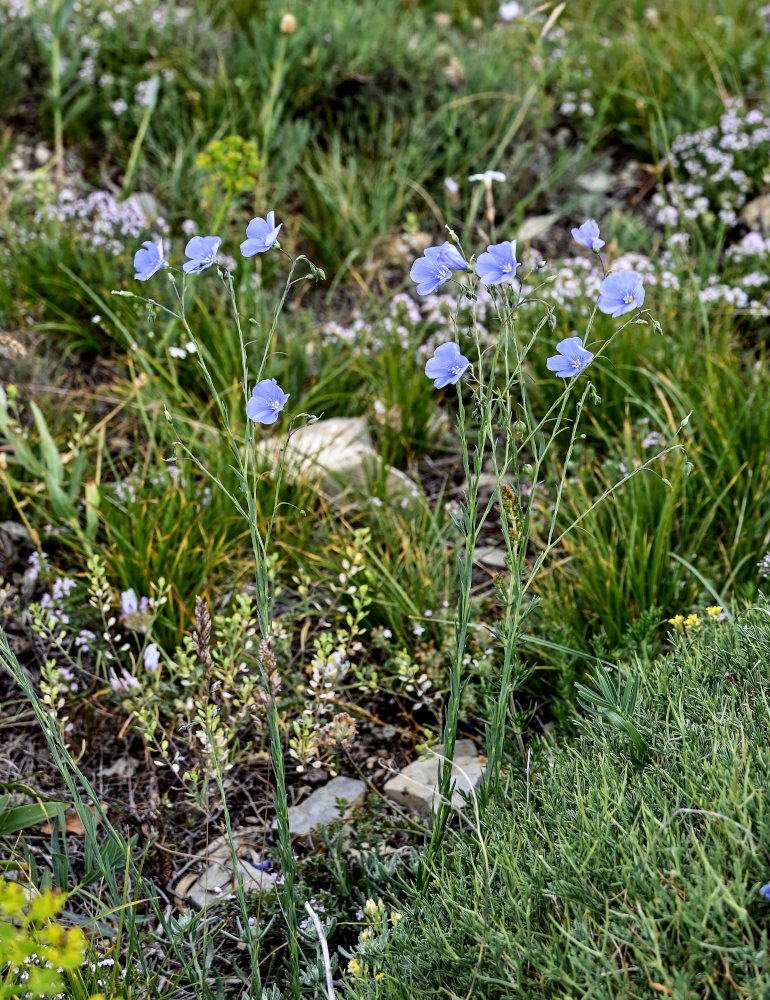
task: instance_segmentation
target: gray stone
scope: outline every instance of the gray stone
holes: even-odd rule
[[[362,803],[367,789],[366,784],[359,780],[338,776],[312,793],[309,797],[299,804],[288,809],[290,833],[296,837],[305,837],[321,826],[325,826],[341,818],[336,799],[346,799],[345,814]]]
[[[438,805],[439,798],[436,789],[438,778],[439,756],[432,756],[426,759],[414,761],[405,767],[400,773],[385,784],[384,795],[405,808],[425,816],[430,816],[432,804]],[[471,740],[464,739],[456,741],[453,765],[453,778],[455,786],[451,804],[453,808],[462,808],[466,802],[459,792],[467,792],[478,785],[484,772],[485,760],[478,756],[475,745]],[[438,746],[435,753],[441,754],[444,747]]]
[[[9,521],[4,521],[0,523],[0,534],[5,535],[12,540],[21,542],[30,539],[30,534],[28,528],[23,524],[19,522]]]
[[[275,885],[274,876],[255,865],[238,858],[238,876],[243,882],[243,887],[245,891],[259,891],[264,893],[272,891]]]
[[[251,825],[232,831],[232,840],[237,858],[250,858],[256,862],[262,862],[266,838],[264,825]],[[232,857],[232,851],[229,838],[225,834],[208,843],[205,848],[195,853],[204,854],[207,861],[221,863],[229,865]]]
[[[123,778],[133,776],[136,772],[140,762],[127,754],[118,758],[108,767],[102,771],[103,777],[119,777]]]

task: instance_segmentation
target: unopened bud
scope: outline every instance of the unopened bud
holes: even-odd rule
[[[261,640],[259,651],[259,656],[266,674],[270,676],[276,669],[277,664],[273,646],[273,642],[272,637],[266,637]]]
[[[297,25],[296,18],[292,13],[285,13],[282,18],[280,24],[280,32],[287,35],[294,33]]]

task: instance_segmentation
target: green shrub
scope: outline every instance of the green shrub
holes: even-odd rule
[[[638,661],[607,677],[621,692],[640,684],[638,698],[628,698],[621,710],[588,716],[577,741],[563,746],[547,740],[535,745],[528,776],[522,767],[510,778],[506,794],[481,817],[480,838],[462,833],[446,844],[423,897],[415,896],[399,924],[361,942],[348,980],[350,995],[360,998],[511,997],[607,998],[668,996],[726,998],[767,996],[770,905],[758,891],[770,875],[770,806],[767,795],[770,754],[767,740],[770,627],[764,610],[740,616],[735,626],[712,619],[687,637],[681,635],[672,654],[655,660],[643,671]],[[641,755],[628,738],[630,720],[647,749]]]
[[[64,984],[62,974],[76,969],[82,964],[87,940],[80,928],[66,928],[54,919],[63,907],[67,897],[63,894],[47,890],[42,894],[14,882],[0,879],[0,999],[15,1000],[22,996],[29,1000],[61,993]]]

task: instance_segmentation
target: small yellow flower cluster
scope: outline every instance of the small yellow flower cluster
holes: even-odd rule
[[[374,926],[366,926],[360,933],[359,941],[363,944],[374,941],[376,936],[381,933],[387,936],[388,932],[388,918],[385,913],[385,905],[381,897],[376,900],[370,898],[364,903],[363,911],[359,911],[359,918],[374,922]],[[383,979],[386,975],[375,967],[368,969],[357,956],[353,956],[348,962],[347,971],[349,975],[355,978],[362,978],[369,974],[376,980]],[[395,910],[390,910],[390,920],[393,927],[402,919],[402,914]]]
[[[348,963],[347,970],[350,975],[355,978],[363,978],[366,974],[365,970],[358,958],[353,956]],[[386,974],[373,968],[372,973],[375,980],[383,979]]]
[[[691,613],[685,617],[681,614],[678,614],[668,620],[668,624],[686,631],[696,629],[702,624],[702,620],[698,614]],[[705,609],[708,617],[712,619],[716,619],[722,614],[723,610],[721,606],[709,606]]]

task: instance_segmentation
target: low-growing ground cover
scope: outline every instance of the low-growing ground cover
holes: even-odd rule
[[[672,653],[644,664],[634,658],[604,678],[619,696],[638,683],[638,697],[621,712],[595,699],[596,681],[581,690],[587,706],[602,713],[582,719],[578,739],[565,743],[536,739],[530,757],[515,768],[502,798],[452,837],[429,876],[442,890],[411,897],[407,908],[390,896],[401,917],[393,925],[388,909],[368,915],[353,961],[355,997],[512,997],[763,996],[768,979],[768,859],[767,746],[769,637],[766,606],[741,613],[735,625],[713,622],[694,639],[681,634]],[[623,727],[630,720],[641,736],[643,751],[638,752]]]
[[[0,148],[0,364],[0,613],[7,756],[1,826],[8,863],[26,883],[72,890],[64,915],[92,936],[91,969],[72,995],[330,995],[316,917],[331,947],[332,990],[359,989],[347,957],[359,939],[358,919],[409,870],[424,887],[458,821],[439,803],[432,828],[380,797],[385,781],[424,748],[467,736],[487,759],[482,801],[503,795],[533,735],[554,725],[567,741],[581,720],[575,685],[595,663],[652,662],[670,643],[670,628],[689,640],[752,599],[769,571],[767,305],[768,11],[738,0],[706,0],[690,5],[455,5],[356,3],[146,5],[136,0],[19,1],[1,11],[4,136]],[[350,825],[307,843],[290,838],[286,809],[338,774],[365,779],[370,794]],[[188,891],[223,833],[277,891],[191,898]],[[325,434],[325,469],[302,450],[313,434]]]

